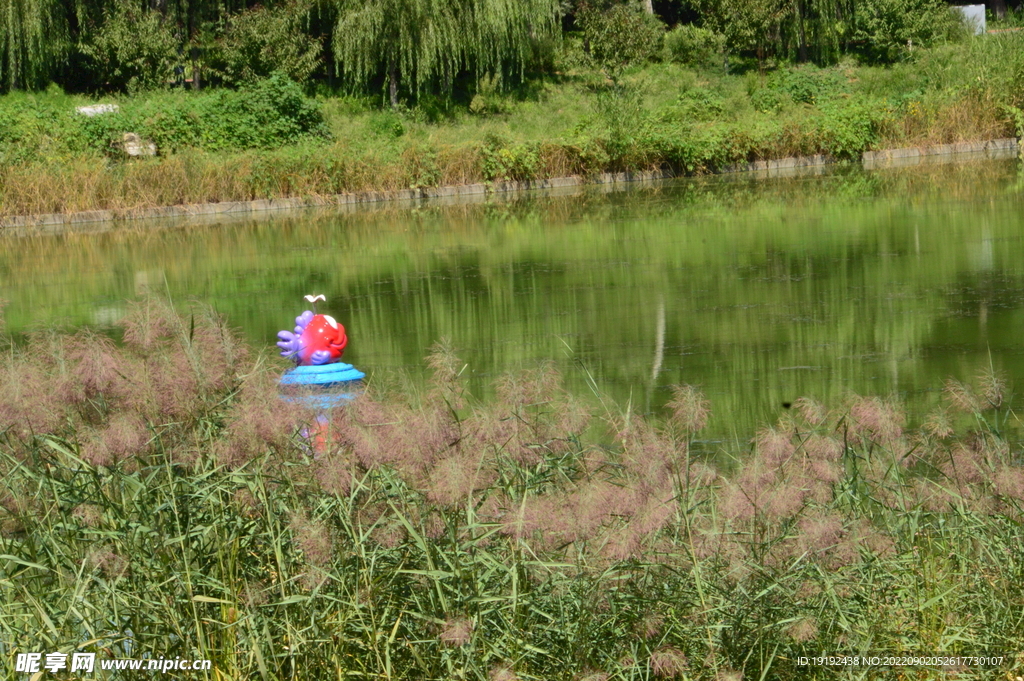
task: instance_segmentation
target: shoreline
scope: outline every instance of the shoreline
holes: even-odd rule
[[[577,187],[649,182],[688,176],[671,170],[600,173],[595,176],[573,176],[525,181],[505,181],[408,189],[391,192],[356,192],[323,197],[302,197],[162,206],[141,209],[105,210],[14,216],[0,219],[0,230],[25,230],[59,233],[74,225],[87,223],[250,214],[320,207],[334,207],[444,199],[453,199],[457,202],[466,197]],[[1001,138],[992,140],[869,151],[862,153],[860,164],[867,170],[901,167],[968,156],[987,158],[1012,158],[1021,149],[1018,138]],[[837,159],[826,155],[802,156],[727,165],[709,175],[748,173],[766,177],[788,176],[837,164]]]

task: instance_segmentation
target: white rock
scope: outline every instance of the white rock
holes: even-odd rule
[[[143,156],[152,156],[156,154],[156,145],[151,142],[144,142],[138,134],[134,133],[124,133],[123,140],[124,151],[130,156],[136,157]]]
[[[119,106],[115,104],[99,104],[93,105],[76,107],[77,113],[90,117],[107,113],[115,113],[119,111]]]

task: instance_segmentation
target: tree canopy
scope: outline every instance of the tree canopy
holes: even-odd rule
[[[342,75],[352,85],[358,87],[381,72],[387,76],[390,101],[396,105],[400,84],[418,90],[428,83],[439,83],[449,91],[456,74],[464,69],[479,74],[520,74],[529,56],[531,42],[553,34],[558,29],[559,4],[558,0],[336,0],[337,22],[333,37],[335,57]]]
[[[628,65],[659,57],[665,19],[713,32],[712,39],[725,41],[728,53],[832,63],[845,53],[854,52],[871,61],[890,62],[908,56],[908,45],[925,46],[959,30],[945,0],[0,0],[0,91],[40,88],[53,81],[72,89],[115,90],[142,89],[185,81],[237,86],[280,72],[298,81],[338,77],[350,90],[367,92],[384,85],[391,102],[428,91],[450,94],[458,83],[507,83],[522,76],[537,55],[553,55],[563,29],[580,32],[587,54],[606,67]]]

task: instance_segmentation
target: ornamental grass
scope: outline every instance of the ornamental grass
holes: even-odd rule
[[[992,375],[946,385],[944,407],[914,426],[895,400],[854,396],[833,407],[804,398],[740,452],[693,446],[713,406],[692,386],[680,386],[664,412],[646,417],[588,403],[568,394],[551,365],[500,378],[494,401],[480,404],[463,387],[461,365],[448,344],[436,345],[426,363],[434,374],[417,395],[369,388],[318,426],[317,415],[279,400],[275,379],[284,366],[245,346],[217,314],[199,308],[185,317],[152,300],[134,305],[120,344],[88,332],[45,331],[9,348],[0,363],[0,637],[4,678],[16,678],[12,662],[18,652],[93,651],[101,658],[210,658],[215,670],[197,675],[217,679],[708,679],[905,678],[1006,678],[1020,672],[1024,595],[1024,475],[1018,447],[1003,434],[1011,402],[1004,382]],[[979,655],[1003,655],[1002,666],[961,670],[922,667],[882,670],[798,666],[798,657],[826,654]]]

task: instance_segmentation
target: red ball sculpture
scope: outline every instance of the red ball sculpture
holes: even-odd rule
[[[307,310],[297,317],[294,331],[284,330],[278,333],[279,340],[277,344],[282,350],[282,356],[290,357],[300,366],[316,366],[334,363],[339,361],[347,344],[345,328],[329,315],[317,314]]]
[[[340,359],[347,344],[347,339],[345,328],[329,315],[318,314],[307,324],[300,337],[300,349],[298,356],[302,365],[325,364],[336,362]]]

